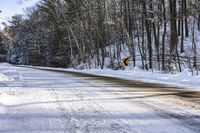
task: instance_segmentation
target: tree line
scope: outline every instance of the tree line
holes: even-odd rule
[[[42,0],[34,7],[28,8],[25,15],[19,15],[13,16],[9,25],[5,24],[5,28],[2,32],[5,36],[3,41],[8,47],[8,56],[9,62],[16,64],[22,64],[37,65],[57,67],[75,67],[82,63],[87,67],[91,68],[93,63],[97,67],[101,68],[108,67],[112,68],[121,63],[122,58],[122,52],[125,46],[127,49],[128,56],[131,56],[131,62],[133,66],[140,66],[143,70],[156,69],[166,71],[170,71],[173,69],[181,72],[184,65],[194,70],[199,71],[199,43],[197,37],[200,31],[200,0]],[[188,38],[191,40],[189,46],[187,43]]]

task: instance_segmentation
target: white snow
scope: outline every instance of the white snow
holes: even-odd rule
[[[14,79],[12,78],[11,78],[1,73],[0,74],[0,82],[8,81],[12,81]]]
[[[7,73],[9,73],[17,70],[10,69],[11,65],[7,63],[0,63],[0,70],[3,70],[1,71],[0,72],[0,82],[11,81],[15,80],[14,79],[13,77],[7,75]]]

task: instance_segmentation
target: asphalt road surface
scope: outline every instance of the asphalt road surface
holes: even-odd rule
[[[130,81],[121,79],[70,72],[54,71],[48,71],[30,68],[11,66],[13,65],[0,64],[0,72],[14,79],[13,81],[0,82],[0,132],[11,133],[180,133],[193,133],[191,132],[200,133],[200,92],[190,91],[181,88],[177,88],[142,82]]]

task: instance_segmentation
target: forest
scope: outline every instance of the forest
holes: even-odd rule
[[[4,28],[1,32],[1,40],[0,38],[1,50],[7,51],[6,56],[8,62],[15,64],[31,65],[55,67],[75,68],[81,65],[79,68],[101,68],[99,69],[109,68],[113,69],[121,65],[121,60],[125,57],[129,57],[131,66],[147,70],[157,70],[165,72],[180,72],[187,68],[191,70],[193,74],[197,74],[200,69],[200,0],[41,0],[33,7],[27,8],[24,14],[13,16],[8,23],[4,23]]]

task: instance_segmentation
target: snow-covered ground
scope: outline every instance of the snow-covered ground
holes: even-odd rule
[[[6,76],[6,75],[3,73],[7,71],[5,69],[4,72],[0,72],[0,82],[7,81],[12,81],[15,80],[11,77]],[[5,66],[8,67],[8,64],[6,63],[2,64],[1,65],[1,66]]]
[[[76,76],[72,74],[68,73],[38,70],[30,68],[17,67],[10,65],[0,65],[0,72],[5,74],[9,77],[16,79],[11,82],[4,82],[0,88],[0,132],[7,133],[161,133],[199,133],[200,129],[199,125],[200,121],[200,105],[191,101],[196,96],[190,95],[190,100],[177,97],[179,94],[184,96],[184,93],[177,90],[169,90],[166,88],[152,88],[139,83],[135,83],[135,87],[127,87],[110,82],[106,82],[97,78],[93,77]],[[93,70],[93,73],[100,73],[100,70]],[[108,70],[107,74],[113,76],[113,73]]]
[[[0,82],[5,81],[10,81],[13,80],[9,78],[5,75],[1,73],[0,74]]]

